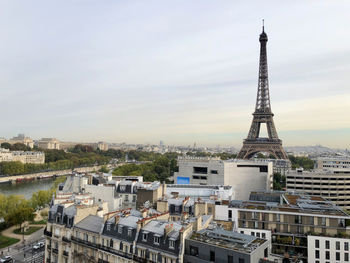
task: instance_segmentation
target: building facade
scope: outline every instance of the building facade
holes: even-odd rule
[[[176,184],[187,184],[210,185],[225,185],[232,186],[235,192],[235,197],[238,199],[248,199],[250,191],[264,191],[272,189],[273,177],[272,179],[273,170],[273,166],[272,162],[267,162],[263,160],[230,160],[224,161],[217,158],[213,158],[185,157],[186,158],[179,157],[178,160],[179,172],[174,172],[174,180]]]
[[[0,149],[0,162],[6,162],[17,161],[25,164],[29,163],[34,164],[41,164],[45,163],[45,154],[44,152],[32,151],[11,151],[7,149],[1,148]]]
[[[333,202],[337,205],[345,209],[350,209],[350,173],[336,173],[329,171],[310,171],[297,170],[295,171],[291,171],[286,174],[286,187],[287,191],[296,191],[301,193],[305,193],[310,195],[314,195],[321,196]]]
[[[60,143],[57,139],[53,138],[42,138],[42,139],[35,142],[36,146],[43,149],[54,149],[59,150],[60,148]]]

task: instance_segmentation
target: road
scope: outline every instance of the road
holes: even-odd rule
[[[7,249],[3,250],[3,255],[8,255],[12,257],[15,263],[20,263],[24,262],[28,263],[30,262],[37,263],[41,262],[40,263],[44,262],[44,248],[42,248],[38,250],[34,250],[33,247],[36,243],[40,241],[45,242],[44,234],[43,233],[44,229],[39,230],[28,237],[24,245],[22,242],[17,245],[13,246],[9,249]]]

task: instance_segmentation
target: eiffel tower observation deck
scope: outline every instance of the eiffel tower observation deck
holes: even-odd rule
[[[252,122],[247,139],[244,139],[243,146],[238,155],[237,158],[242,159],[251,159],[256,153],[263,152],[271,154],[277,159],[288,159],[288,158],[282,146],[282,142],[278,137],[277,131],[274,124],[273,117],[274,115],[271,110],[268,76],[267,54],[266,47],[268,38],[263,25],[262,32],[259,37],[260,47],[260,53],[259,74],[257,96],[256,104]],[[265,122],[267,130],[268,138],[263,138],[259,137],[261,124]]]

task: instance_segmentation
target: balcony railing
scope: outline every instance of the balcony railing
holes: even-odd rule
[[[44,235],[49,236],[47,237],[52,237],[52,232],[48,231],[47,230],[45,227],[44,231]]]
[[[53,253],[58,254],[58,249],[57,248],[53,248],[52,251]]]
[[[133,255],[129,253],[125,252],[121,250],[117,250],[111,247],[103,246],[101,246],[101,249],[111,253],[116,254],[119,256],[124,257],[130,259],[134,258],[133,257]]]
[[[74,241],[75,242],[84,244],[90,247],[99,249],[101,247],[100,244],[93,243],[89,241],[84,240],[73,236],[71,236],[71,241]]]
[[[149,259],[144,258],[134,255],[133,257],[133,261],[141,263],[155,263],[158,261],[153,261]]]
[[[62,241],[69,243],[71,242],[71,240],[64,236],[62,237]]]

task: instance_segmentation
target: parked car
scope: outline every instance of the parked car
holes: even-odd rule
[[[0,263],[9,263],[13,262],[13,260],[11,256],[5,256],[1,258],[0,259]]]
[[[33,249],[37,250],[44,247],[46,245],[42,242],[39,242],[33,246]]]

